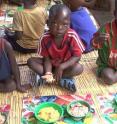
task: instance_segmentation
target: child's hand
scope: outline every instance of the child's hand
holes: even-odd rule
[[[53,76],[53,74],[47,74],[47,73],[43,76],[42,77],[41,75],[42,79],[46,80],[47,83],[51,84],[55,82],[55,80]]]
[[[56,67],[55,72],[55,78],[57,82],[62,78],[63,72],[62,66],[58,66],[60,67]]]
[[[107,33],[98,33],[100,34],[96,35],[94,39],[96,43],[97,41],[97,43],[100,42],[102,44],[109,39],[110,35]]]
[[[100,33],[99,35],[100,41],[104,41],[108,40],[108,39],[110,35],[107,33]]]

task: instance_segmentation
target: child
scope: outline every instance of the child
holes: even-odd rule
[[[115,19],[108,23],[107,23],[101,28],[100,29],[94,36],[93,41],[93,46],[98,49],[98,56],[99,54],[97,61],[98,69],[97,67],[97,72],[98,76],[101,76],[108,84],[112,84],[116,82],[117,82],[117,0],[115,0],[115,9],[114,16],[115,14]]]
[[[64,3],[70,8],[72,12],[71,13],[71,28],[75,30],[80,37],[85,46],[85,52],[89,52],[93,50],[91,44],[91,40],[93,36],[93,34],[97,31],[96,27],[93,22],[91,18],[85,7],[92,7],[96,0],[90,0],[89,2],[85,2],[85,0],[63,0]],[[84,7],[82,6],[86,6]]]
[[[13,50],[10,44],[4,39],[0,38],[0,92],[10,92],[16,90],[16,89],[21,92],[25,92],[29,86],[28,84],[27,84],[23,86],[21,86],[20,77],[20,73],[17,65],[16,62],[14,55]]]
[[[36,0],[22,0],[22,1],[24,5],[24,9],[16,12],[14,15],[13,20],[13,29],[15,32],[16,33],[12,33],[10,30],[6,29],[6,38],[11,44],[14,50],[24,53],[27,53],[36,52],[38,44],[38,40],[40,36],[41,36],[44,31],[44,28],[46,19],[46,15],[45,8],[41,7],[42,6],[38,7],[36,4]]]
[[[69,28],[70,22],[70,11],[68,7],[64,5],[60,4],[52,6],[49,12],[49,17],[48,24],[50,31],[44,34],[44,35],[41,39],[41,40],[38,52],[40,54],[44,57],[42,58],[31,58],[28,60],[28,64],[31,69],[33,70],[39,75],[47,81],[45,82],[51,83],[54,81],[59,83],[59,85],[70,90],[70,91],[74,92],[76,91],[75,82],[73,79],[73,77],[82,73],[83,69],[82,65],[79,64],[79,61],[81,57],[83,50],[84,52],[84,47],[81,42],[78,36],[73,30]]]

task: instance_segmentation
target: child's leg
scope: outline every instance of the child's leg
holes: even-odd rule
[[[41,58],[37,57],[33,57],[29,59],[28,59],[27,63],[30,68],[35,72],[40,75],[43,75],[44,71],[43,66],[43,60]]]
[[[43,60],[42,59],[38,57],[37,59],[37,57],[33,57],[33,58],[28,59],[27,63],[28,65],[33,71],[37,73],[36,80],[36,84],[34,83],[32,83],[32,86],[39,86],[43,84],[44,82],[45,84],[44,80],[39,76],[42,76],[44,73],[43,64]]]
[[[76,90],[75,83],[75,79],[74,81],[73,76],[75,76],[81,74],[83,71],[83,66],[82,65],[77,63],[78,64],[76,64],[73,66],[67,69],[63,72],[63,76],[61,80],[60,81],[60,86],[61,86],[73,92],[77,91]]]
[[[4,81],[0,81],[0,92],[11,92],[15,90],[16,90],[16,84],[12,78],[9,78]]]
[[[107,84],[112,84],[116,82],[117,82],[117,71],[113,70],[115,69],[110,68],[106,68],[102,70],[104,71],[101,72],[101,77],[105,80]]]
[[[83,66],[81,64],[77,63],[75,65],[67,69],[63,72],[63,79],[64,77],[66,78],[69,77],[67,78],[71,77],[81,74],[83,71]]]

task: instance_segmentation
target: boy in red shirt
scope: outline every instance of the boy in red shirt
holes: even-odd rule
[[[64,5],[60,4],[61,5],[56,5],[52,6],[50,10],[49,15],[48,25],[50,30],[42,36],[39,46],[38,53],[44,58],[30,58],[28,61],[28,63],[29,67],[42,77],[46,82],[51,83],[54,81],[54,82],[58,82],[60,85],[61,86],[68,89],[73,92],[75,92],[76,91],[75,82],[73,78],[73,76],[75,76],[81,74],[83,70],[83,68],[81,64],[79,64],[79,61],[84,50],[85,49],[79,37],[76,33],[76,32],[69,28],[70,24],[70,11],[68,7]]]

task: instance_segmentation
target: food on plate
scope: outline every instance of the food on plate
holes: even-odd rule
[[[59,121],[54,124],[67,124],[67,123],[63,121]]]
[[[46,107],[40,110],[38,115],[39,117],[40,118],[45,121],[52,122],[56,121],[60,119],[60,113],[57,111],[59,110],[57,110],[52,107]]]
[[[77,117],[81,117],[86,116],[86,115],[88,112],[88,107],[84,105],[79,102],[77,102],[75,103],[70,105],[69,112],[72,116]]]
[[[117,119],[117,113],[113,113],[109,114],[109,116],[113,119]]]

